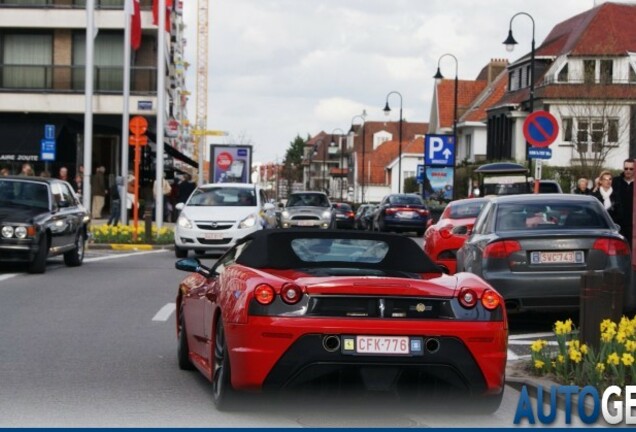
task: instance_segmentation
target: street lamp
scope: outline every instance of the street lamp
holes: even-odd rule
[[[443,58],[448,56],[454,59],[455,63],[454,93],[453,135],[453,144],[457,147],[457,122],[458,118],[457,114],[458,108],[458,60],[454,55],[449,53],[445,53],[439,57],[438,62],[437,71],[434,77],[437,84],[441,83],[444,77],[441,73],[440,68],[440,63]],[[453,199],[455,199],[455,192],[456,188],[454,185],[453,190]],[[455,179],[453,179],[453,184],[455,183]],[[453,169],[453,174],[455,171]]]
[[[341,136],[339,138],[339,145],[338,145],[340,153],[340,162],[339,166],[340,170],[340,202],[344,201],[343,200],[343,177],[342,177],[344,169],[343,157],[342,140],[342,136],[346,134],[344,132],[341,128],[336,128],[332,131],[331,138],[331,146],[335,146],[336,144],[334,140],[334,132],[339,131]]]
[[[532,22],[532,33],[531,50],[530,75],[529,111],[532,113],[534,109],[534,97],[535,75],[535,22],[532,16],[525,12],[519,12],[512,16],[510,20],[508,37],[506,39],[503,43],[506,47],[507,51],[512,52],[517,42],[514,38],[512,32],[512,23],[515,18],[520,15],[526,15]],[[526,140],[525,151],[525,156],[531,172],[532,172],[532,162],[528,155],[529,145]],[[539,182],[535,180],[535,192],[538,192]]]
[[[401,176],[402,172],[401,168],[402,156],[402,121],[403,123],[402,114],[402,105],[403,101],[402,96],[398,91],[392,91],[387,94],[385,106],[383,110],[385,115],[389,115],[391,110],[388,103],[389,97],[393,94],[399,95],[400,101],[399,126],[398,136],[399,134],[398,153],[398,193],[401,193]]]
[[[363,110],[363,113],[361,115],[357,115],[352,118],[351,123],[350,133],[354,134],[354,122],[358,117],[363,121],[361,125],[362,129],[362,166],[361,172],[362,176],[361,189],[361,202],[364,203],[365,201],[364,189],[365,183],[365,132],[364,128],[366,119],[366,110]],[[354,182],[355,185],[355,179]]]

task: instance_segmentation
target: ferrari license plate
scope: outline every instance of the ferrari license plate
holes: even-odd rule
[[[410,354],[409,337],[401,336],[356,336],[356,353],[361,354],[394,354],[401,355]]]
[[[584,262],[584,255],[583,251],[561,251],[557,252],[547,251],[536,251],[531,253],[531,264],[580,264]]]
[[[206,240],[219,240],[223,239],[223,235],[219,233],[206,233],[205,232],[204,237]]]

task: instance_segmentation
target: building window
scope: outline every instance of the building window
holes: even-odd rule
[[[521,89],[523,86],[523,70],[524,69],[520,68],[518,70],[518,80],[517,89]]]
[[[472,136],[471,134],[467,134],[465,137],[466,147],[466,156],[465,154],[466,159],[470,159],[471,158],[472,150]]]
[[[416,175],[415,171],[404,171],[404,179],[410,178],[412,177],[416,177]]]
[[[580,153],[602,153],[606,145],[615,145],[619,140],[619,119],[577,119],[577,151]],[[564,126],[565,129],[565,121]]]
[[[630,65],[629,70],[629,82],[631,83],[635,83],[636,81],[636,72],[633,65]]]
[[[573,123],[572,118],[562,118],[562,140],[565,142],[571,142],[572,140],[572,129]]]
[[[577,126],[577,151],[580,153],[588,153],[589,129],[589,122],[584,120],[579,120]]]
[[[526,70],[526,86],[530,87],[531,78],[532,80],[532,75],[531,66],[528,66]]]
[[[617,119],[609,119],[608,122],[608,142],[613,143],[617,143],[619,140],[619,120]]]
[[[123,34],[110,33],[100,31],[95,40],[94,52],[95,78],[95,90],[100,91],[104,91],[121,92],[123,87]],[[73,51],[74,66],[81,66],[85,65],[85,33],[78,32],[74,34]],[[84,87],[84,72],[83,68],[74,68],[74,89],[80,89]]]
[[[586,84],[590,84],[595,82],[596,61],[594,60],[585,60],[583,61],[584,77],[584,83]]]
[[[561,69],[558,74],[557,79],[558,82],[562,82],[563,83],[568,82],[568,64],[566,63]]]
[[[605,130],[604,129],[604,125],[603,121],[599,120],[592,121],[592,130],[591,134],[592,142],[592,151],[595,153],[599,153],[602,151],[604,134]]]
[[[7,88],[36,89],[47,89],[52,87],[52,34],[20,34],[6,34],[2,39],[2,87]]]
[[[603,84],[612,84],[613,68],[613,60],[600,60],[600,82]]]

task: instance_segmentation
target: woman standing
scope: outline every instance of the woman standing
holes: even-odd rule
[[[620,220],[617,219],[620,212],[618,208],[620,204],[617,196],[612,187],[612,183],[613,177],[611,172],[607,171],[602,171],[598,178],[599,185],[592,195],[599,199],[612,218],[615,223],[620,224]]]

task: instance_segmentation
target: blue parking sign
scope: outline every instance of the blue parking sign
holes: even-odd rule
[[[454,166],[455,162],[455,147],[454,136],[450,135],[433,135],[427,134],[425,138],[425,165],[430,166]]]
[[[45,138],[41,140],[41,145],[40,160],[45,161],[55,161],[56,155],[56,140],[50,140]]]

